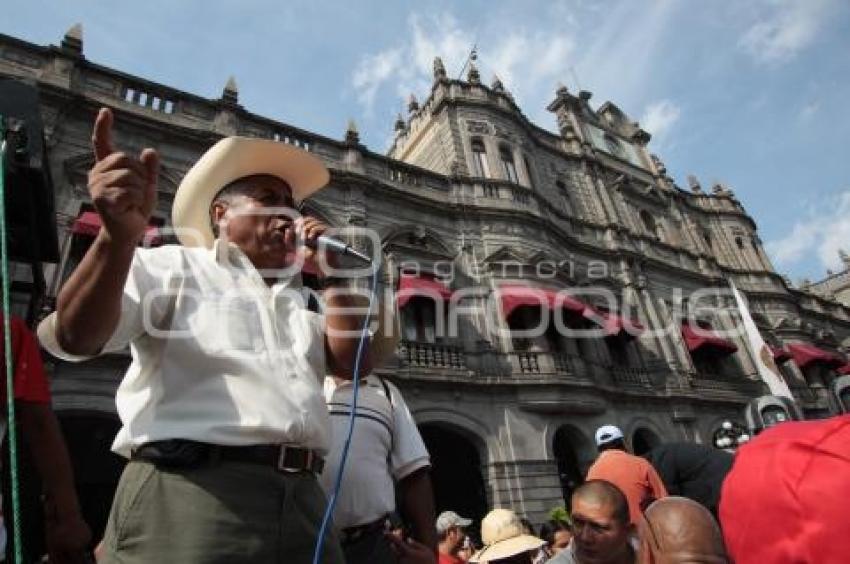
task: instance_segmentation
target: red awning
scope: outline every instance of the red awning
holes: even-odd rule
[[[582,314],[585,318],[599,325],[604,331],[606,336],[625,335],[631,337],[637,337],[645,331],[645,327],[638,321],[634,319],[629,319],[612,313],[601,311],[589,305]]]
[[[791,359],[792,357],[791,353],[783,347],[776,347],[770,346],[770,349],[773,355],[774,360],[777,364],[781,364]]]
[[[820,363],[832,368],[838,368],[846,363],[839,355],[819,348],[813,345],[798,343],[788,344],[788,349],[798,367],[803,368],[811,364]]]
[[[102,225],[101,217],[96,212],[86,211],[81,214],[75,221],[71,230],[73,234],[84,235],[93,237],[97,235]],[[152,225],[148,225],[145,231],[145,243],[151,245],[157,245],[161,244],[161,238],[158,227]]]
[[[452,292],[444,283],[429,276],[402,274],[399,283],[399,288],[396,297],[398,306],[403,307],[407,304],[409,300],[415,297],[424,297],[436,300],[447,301],[451,299]]]
[[[711,330],[689,324],[682,324],[682,334],[690,352],[695,352],[699,350],[713,350],[719,353],[727,355],[734,353],[738,350],[737,346],[732,342],[715,335]]]
[[[517,308],[523,306],[543,306],[551,310],[562,308],[580,314],[584,312],[587,306],[582,302],[565,292],[551,289],[536,288],[527,286],[511,285],[499,286],[497,291],[502,305],[503,312],[506,319]]]

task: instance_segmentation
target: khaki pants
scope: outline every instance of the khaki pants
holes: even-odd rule
[[[281,473],[270,467],[245,463],[222,461],[190,469],[166,470],[144,461],[130,461],[122,475],[113,503],[104,538],[104,557],[98,561],[110,564],[202,564],[267,563],[308,564],[312,562],[314,546],[327,500],[312,473]],[[342,564],[343,558],[336,534],[330,526],[323,548],[323,563]]]

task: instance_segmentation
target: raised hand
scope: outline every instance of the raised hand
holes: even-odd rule
[[[105,233],[113,242],[135,245],[142,236],[156,203],[157,178],[159,165],[159,156],[155,150],[148,148],[143,150],[138,158],[113,149],[112,138],[113,114],[108,108],[101,108],[95,122],[92,140],[96,163],[88,175],[88,187],[94,205],[101,217]]]

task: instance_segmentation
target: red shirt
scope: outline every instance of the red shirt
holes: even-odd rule
[[[14,378],[13,383],[15,399],[36,403],[50,403],[50,392],[37,342],[32,333],[21,319],[13,316],[11,320],[11,336],[14,367]],[[0,372],[3,376],[0,380],[0,399],[5,407],[6,397],[5,372],[5,356],[2,352],[5,344],[0,327],[0,359],[2,366]],[[0,314],[0,324],[3,318]]]
[[[438,564],[464,564],[463,561],[456,557],[451,555],[442,553],[443,552],[438,552]]]

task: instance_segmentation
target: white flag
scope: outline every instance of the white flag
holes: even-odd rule
[[[774,360],[774,355],[761,336],[740,293],[730,279],[730,285],[737,302],[739,312],[743,322],[748,342],[761,378],[767,385],[772,395],[779,396],[785,396],[793,401],[794,398],[787,384],[783,378]]]

